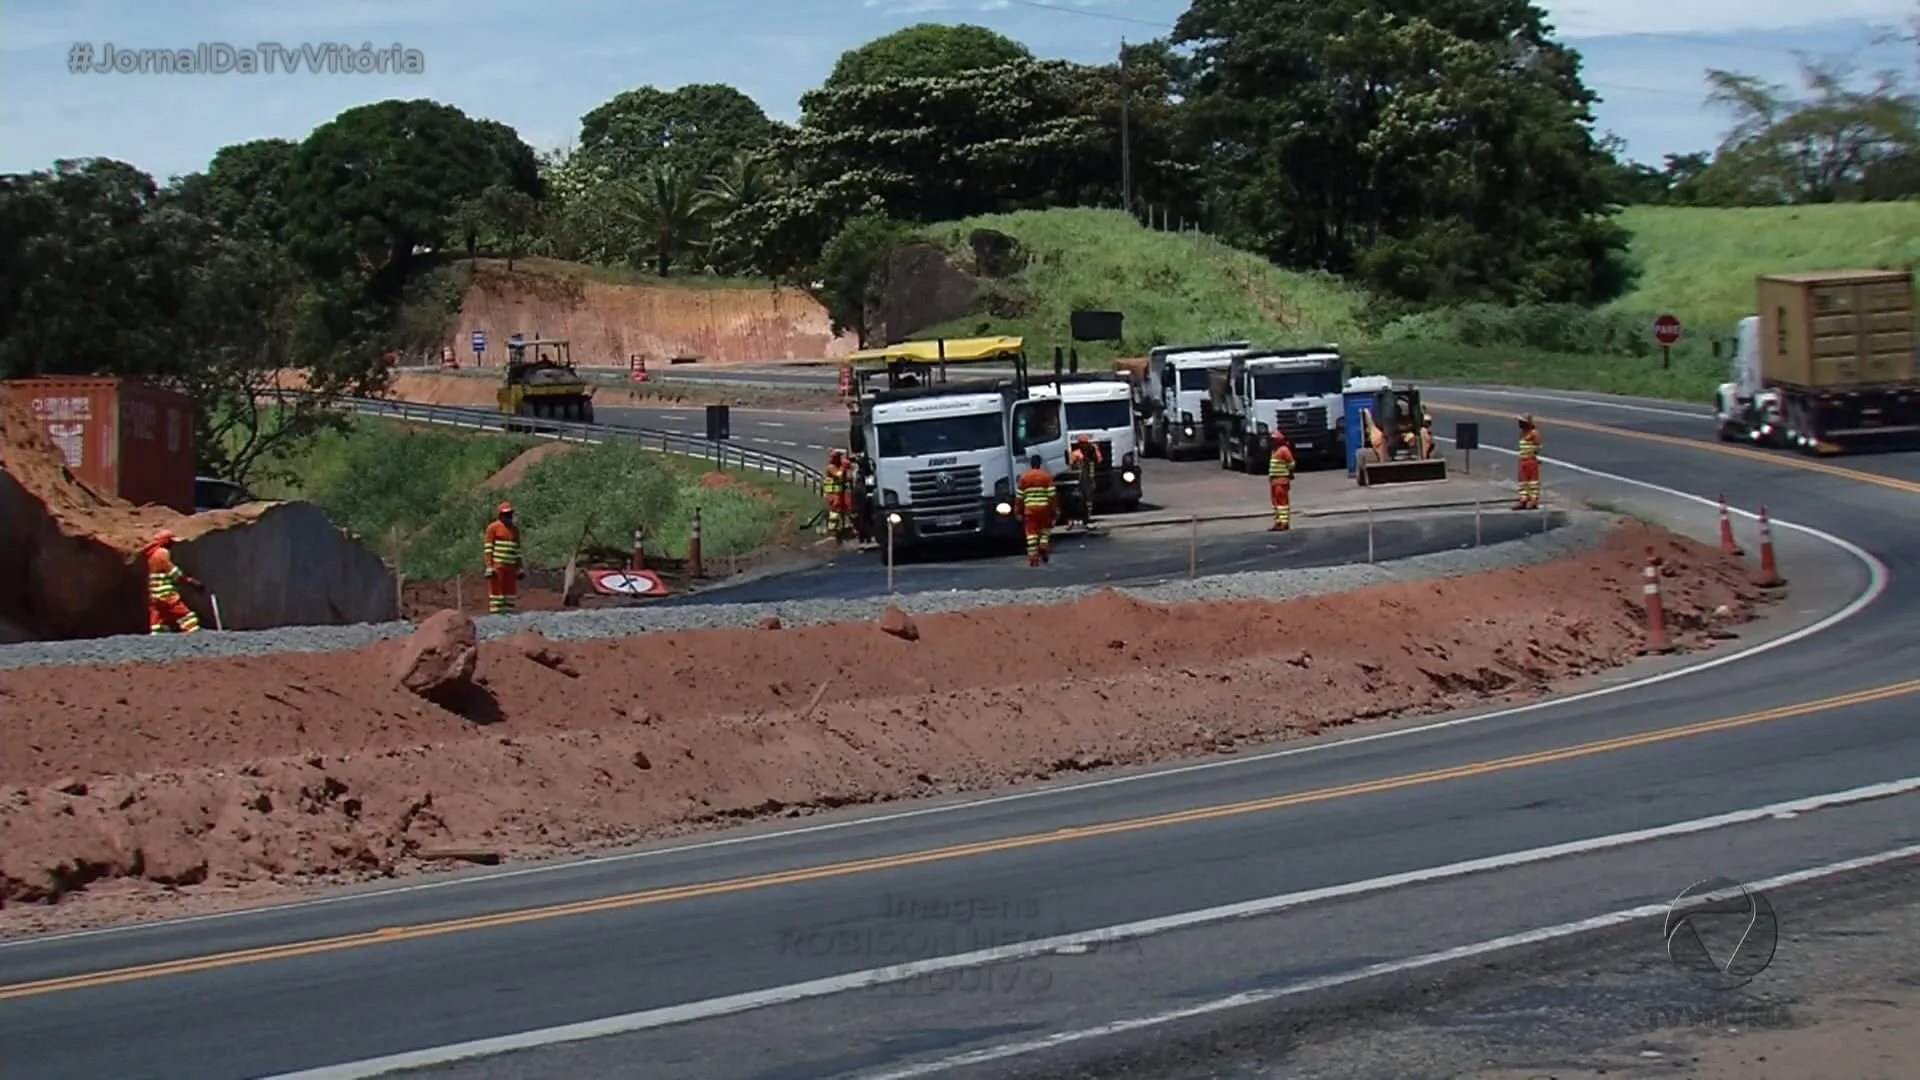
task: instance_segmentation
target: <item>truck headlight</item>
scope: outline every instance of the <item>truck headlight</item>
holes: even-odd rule
[[[1010,503],[1005,501],[1000,501],[995,508],[997,513],[1001,516],[1009,516],[1012,512],[1012,507]]]
[[[1128,469],[1122,472],[1122,479],[1124,483],[1130,484],[1135,482],[1136,478],[1135,471]]]

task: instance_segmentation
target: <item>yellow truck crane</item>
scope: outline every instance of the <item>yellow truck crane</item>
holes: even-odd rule
[[[592,424],[593,420],[592,390],[575,369],[570,357],[569,343],[562,339],[522,339],[517,334],[508,341],[508,359],[497,395],[498,408],[505,415],[542,420]]]

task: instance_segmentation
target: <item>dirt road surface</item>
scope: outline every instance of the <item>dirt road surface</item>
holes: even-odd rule
[[[1358,721],[1532,697],[1563,680],[1630,661],[1644,643],[1641,577],[1649,544],[1662,555],[1669,629],[1686,648],[1709,646],[1709,625],[1744,621],[1761,600],[1738,563],[1662,531],[1627,523],[1593,553],[1552,564],[1298,600],[1158,606],[1107,590],[1071,607],[1001,607],[873,623],[707,630],[564,642],[498,640],[480,644],[476,693],[456,713],[406,692],[391,674],[400,641],[354,651],[0,672],[0,754],[9,765],[0,800],[0,930],[65,927],[241,904],[315,884],[406,873],[433,864],[436,849],[482,849],[506,858],[567,852],[834,807],[1013,785],[1079,771],[1179,759],[1312,735]]]

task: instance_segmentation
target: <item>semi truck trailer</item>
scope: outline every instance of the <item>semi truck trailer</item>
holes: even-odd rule
[[[1741,321],[1733,342],[1729,378],[1716,392],[1716,419],[1722,440],[1794,449],[1807,454],[1828,454],[1920,439],[1920,356],[1916,355],[1914,284],[1912,271],[1849,270],[1761,275],[1756,281],[1756,312]]]

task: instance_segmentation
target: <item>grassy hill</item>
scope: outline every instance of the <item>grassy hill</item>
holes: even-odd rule
[[[985,216],[930,228],[927,237],[966,261],[967,236],[975,229],[994,229],[1017,239],[1031,262],[1014,280],[989,283],[990,306],[1020,312],[1014,317],[970,316],[928,329],[915,336],[1013,333],[1044,343],[1063,341],[1073,308],[1113,308],[1125,313],[1126,342],[1119,347],[1081,347],[1082,356],[1140,355],[1155,344],[1241,337],[1272,344],[1335,341],[1367,368],[1411,378],[1456,378],[1700,400],[1723,376],[1724,362],[1712,356],[1712,339],[1725,337],[1750,309],[1754,275],[1774,271],[1903,265],[1920,262],[1920,206],[1909,202],[1753,209],[1631,208],[1622,217],[1635,236],[1631,254],[1643,272],[1633,292],[1597,310],[1556,304],[1513,308],[1485,304],[1421,314],[1368,330],[1365,295],[1331,276],[1285,271],[1203,235],[1152,231],[1119,211],[1067,209]],[[1650,331],[1654,316],[1671,311],[1688,329],[1665,370]]]
[[[1363,297],[1334,277],[1286,272],[1256,256],[1229,247],[1201,234],[1151,231],[1121,211],[1077,208],[982,216],[925,229],[926,238],[957,256],[967,250],[967,237],[976,229],[991,229],[1014,237],[1032,261],[1013,281],[992,283],[996,296],[1022,311],[1014,318],[968,317],[915,333],[916,337],[1010,333],[1048,344],[1065,341],[1071,310],[1110,308],[1124,312],[1126,342],[1117,348],[1091,342],[1080,347],[1082,356],[1138,355],[1159,344],[1239,338],[1284,343],[1354,340]]]

